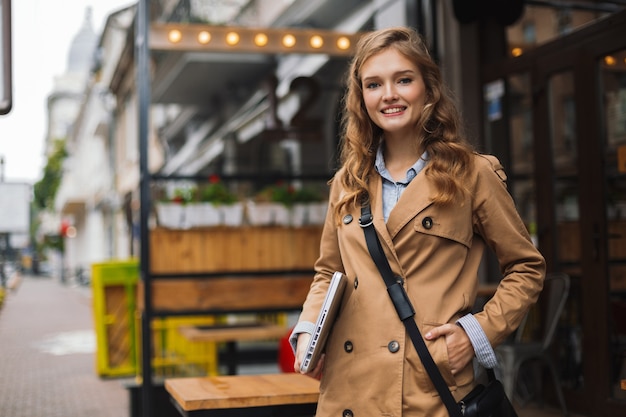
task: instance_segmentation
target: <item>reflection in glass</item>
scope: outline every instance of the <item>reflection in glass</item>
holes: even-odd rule
[[[608,273],[609,305],[608,318],[610,359],[612,372],[609,376],[612,396],[622,400],[626,400],[626,391],[620,389],[620,381],[626,378],[626,49],[604,57],[599,63],[602,77],[603,112],[605,131],[605,195],[607,221]]]
[[[511,187],[512,193],[518,210],[536,244],[536,211],[535,184],[533,178],[534,163],[533,140],[532,100],[529,73],[511,75],[507,81],[508,87],[509,126],[511,149],[511,160],[513,164],[511,172],[511,176],[514,182]]]
[[[553,172],[554,172],[555,218],[557,224],[558,236],[556,240],[558,261],[558,269],[569,274],[572,279],[570,294],[560,323],[557,329],[558,351],[562,384],[572,389],[583,388],[582,363],[583,359],[582,344],[582,312],[581,275],[581,240],[580,231],[578,157],[578,140],[575,123],[574,78],[571,71],[554,74],[549,80],[548,89],[551,151]]]
[[[605,3],[602,7],[598,7],[594,10],[573,7],[573,3],[563,2],[562,7],[551,7],[547,5],[526,5],[522,19],[507,28],[508,49],[511,56],[517,56],[548,42],[572,32],[596,20],[623,9],[623,5]]]

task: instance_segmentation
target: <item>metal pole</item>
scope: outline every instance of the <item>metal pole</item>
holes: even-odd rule
[[[435,0],[430,0],[430,10],[431,14],[430,18],[432,30],[431,31],[431,54],[435,62],[439,63],[439,52],[438,13],[437,6],[438,8],[438,2]]]
[[[152,352],[151,323],[152,317],[151,294],[151,279],[149,267],[149,241],[148,218],[150,210],[150,176],[148,166],[148,122],[151,97],[150,85],[148,27],[149,23],[149,0],[139,0],[136,24],[136,82],[138,90],[138,125],[139,145],[140,181],[140,271],[144,289],[144,307],[142,317],[142,413],[144,417],[153,417],[152,360]]]

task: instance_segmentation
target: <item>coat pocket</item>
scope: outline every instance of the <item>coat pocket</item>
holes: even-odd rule
[[[465,205],[448,207],[430,206],[421,212],[416,216],[413,224],[415,231],[427,235],[439,237],[462,244],[468,248],[471,246],[473,235],[471,212],[469,201]]]
[[[433,341],[425,341],[427,347],[432,357],[447,385],[453,393],[458,387],[467,385],[473,381],[473,367],[471,362],[460,372],[455,375],[452,374],[449,362],[448,351],[445,337],[440,337]],[[415,357],[415,363],[412,364],[416,374],[416,381],[421,390],[434,396],[438,396],[439,394],[416,352]],[[440,323],[425,322],[420,329],[422,336],[432,329],[441,325]]]

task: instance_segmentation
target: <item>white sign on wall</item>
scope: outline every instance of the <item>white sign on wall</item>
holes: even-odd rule
[[[0,182],[0,233],[28,233],[30,224],[30,212],[31,188],[30,184],[20,183]]]

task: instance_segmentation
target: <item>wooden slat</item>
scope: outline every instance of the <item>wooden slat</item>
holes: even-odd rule
[[[207,229],[173,230],[161,228],[150,230],[151,272],[156,274],[228,272],[235,271],[302,270],[311,269],[319,254],[319,246],[322,230],[320,226],[309,226],[297,228],[273,227],[218,227]]]
[[[302,306],[313,278],[313,273],[303,276],[281,276],[221,277],[213,277],[202,279],[160,279],[152,282],[152,305],[154,309],[168,311],[201,310],[214,313],[230,311],[248,311],[253,312],[287,310],[298,310]],[[139,308],[143,308],[143,282],[139,282],[138,287],[138,300]]]
[[[173,378],[165,380],[165,388],[185,412],[186,411],[271,406],[275,405],[316,403],[319,396],[319,381],[304,375],[293,373],[283,374],[251,375],[243,375],[189,378]]]
[[[273,324],[259,323],[258,325],[246,326],[234,326],[230,327],[226,326],[222,327],[216,326],[211,327],[183,326],[179,327],[179,332],[190,341],[196,342],[200,341],[205,342],[218,342],[241,341],[253,340],[276,339],[283,337],[288,333],[290,327]]]

